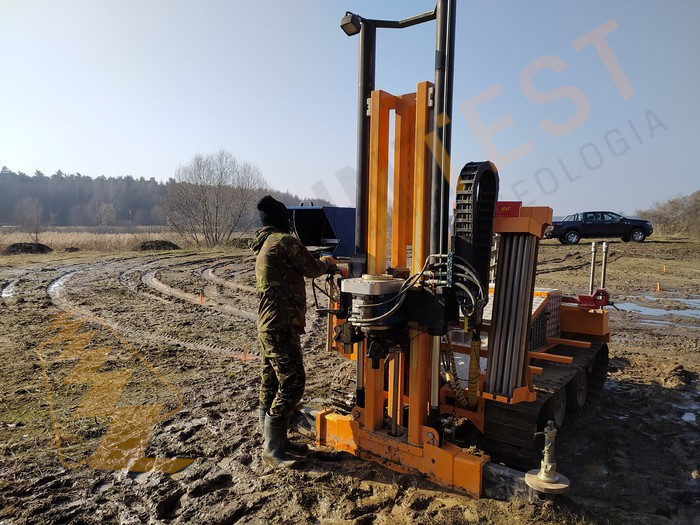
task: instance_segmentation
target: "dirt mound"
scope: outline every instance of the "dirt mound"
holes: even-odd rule
[[[72,253],[80,251],[80,248],[76,247],[66,247],[64,251],[70,253]]]
[[[6,248],[2,253],[4,255],[27,254],[44,254],[49,253],[53,251],[53,249],[46,245],[39,243],[13,243]]]
[[[151,241],[147,241],[140,244],[137,248],[137,250],[142,251],[167,250],[180,250],[181,248],[177,245],[169,241],[163,240],[155,240]]]

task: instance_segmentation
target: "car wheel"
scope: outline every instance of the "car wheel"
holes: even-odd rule
[[[564,238],[565,237],[559,237],[558,240],[561,244],[566,244],[566,242]]]
[[[566,244],[576,244],[580,241],[580,236],[578,232],[574,231],[570,231],[565,234],[564,240],[565,239]]]
[[[636,242],[642,242],[645,240],[646,236],[644,232],[640,229],[634,229],[630,234],[631,239]]]

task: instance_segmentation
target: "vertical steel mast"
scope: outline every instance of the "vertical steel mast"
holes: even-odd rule
[[[432,145],[433,160],[432,166],[431,201],[431,226],[430,253],[446,253],[448,249],[449,207],[452,118],[454,71],[456,8],[456,0],[438,0],[436,7],[436,44],[434,94],[434,112],[435,118]]]
[[[435,105],[435,114],[451,114],[452,102],[452,58],[454,50],[454,6],[457,0],[439,0],[434,11],[421,14],[398,21],[367,19],[349,12],[342,18],[340,26],[349,37],[359,33],[360,38],[359,47],[356,180],[356,207],[355,238],[356,252],[351,261],[350,274],[356,278],[366,272],[367,264],[369,152],[370,120],[368,112],[368,102],[375,85],[376,28],[401,29],[437,19],[437,39],[435,75],[435,102],[440,101],[440,109]],[[438,224],[437,235],[431,234],[430,246],[432,250],[434,239],[444,236],[445,242],[438,242],[439,251],[447,247],[447,240],[449,184],[449,166],[447,178],[442,177],[444,163],[436,160],[433,166],[431,197],[438,199],[436,211],[431,212],[432,222]],[[448,160],[451,139],[449,119],[445,119],[445,124],[439,128],[439,148],[433,147],[434,156]],[[356,372],[356,404],[364,407],[363,359],[357,359]],[[435,191],[436,183],[444,180],[445,188],[438,184],[439,190]],[[448,148],[445,154],[439,153],[443,151],[443,144]]]

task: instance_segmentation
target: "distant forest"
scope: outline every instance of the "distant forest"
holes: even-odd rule
[[[164,183],[154,179],[134,178],[130,176],[93,178],[79,173],[72,174],[64,173],[60,170],[49,176],[37,170],[32,177],[20,172],[16,173],[3,166],[0,172],[0,225],[23,225],[26,221],[27,207],[40,211],[42,228],[54,226],[129,226],[164,225],[163,200],[168,185],[177,183],[173,178]],[[298,205],[302,199],[295,194],[270,190],[266,192],[288,205]],[[316,204],[330,204],[325,201],[314,199]]]

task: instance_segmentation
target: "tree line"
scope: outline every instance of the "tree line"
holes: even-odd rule
[[[130,176],[93,178],[79,173],[71,174],[59,170],[49,176],[37,170],[33,176],[20,172],[14,172],[4,166],[0,171],[0,225],[24,225],[28,214],[39,215],[42,226],[123,226],[158,225],[163,224],[162,203],[166,184],[160,183],[153,178],[148,179],[142,178],[136,179]]]
[[[700,237],[700,189],[688,195],[682,195],[663,202],[655,202],[652,207],[646,210],[638,210],[637,214],[641,217],[652,221],[656,230],[661,233],[668,234],[674,234],[689,235],[693,237]]]
[[[187,164],[180,166],[167,182],[129,176],[111,177],[100,176],[95,178],[77,173],[65,173],[59,170],[48,176],[38,170],[32,176],[3,167],[0,171],[0,225],[21,226],[33,232],[53,226],[168,226],[190,241],[211,245],[227,242],[236,234],[259,225],[254,203],[262,195],[268,193],[288,205],[298,205],[303,199],[294,194],[271,189],[257,166],[252,163],[240,161],[227,151],[223,150],[209,155],[197,155]],[[331,203],[317,199],[315,203],[327,205]]]

